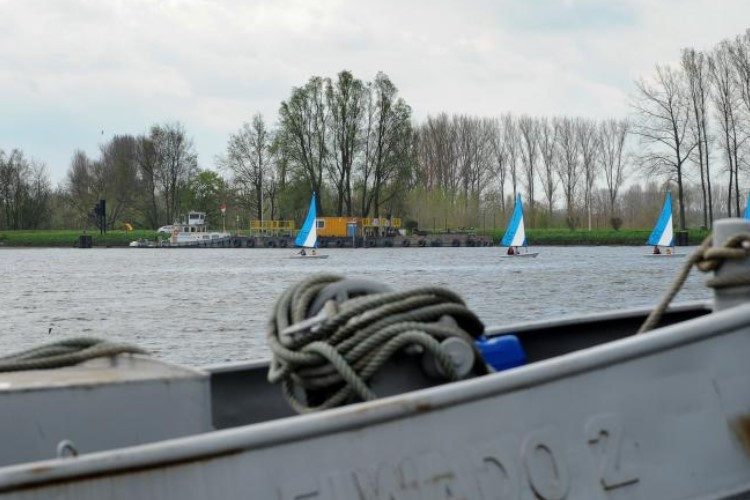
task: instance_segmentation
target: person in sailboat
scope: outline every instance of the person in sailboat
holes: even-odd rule
[[[311,251],[311,255],[314,256],[316,255],[316,250],[314,247]]]
[[[305,256],[306,256],[306,252],[304,247],[302,247],[300,251],[299,250],[298,255]]]
[[[509,247],[508,248],[507,255],[515,255],[515,252],[513,247],[511,246]]]
[[[654,246],[653,254],[656,255],[662,254],[661,253],[661,252],[657,244],[656,246]]]

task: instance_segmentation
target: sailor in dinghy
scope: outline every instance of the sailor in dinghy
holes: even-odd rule
[[[645,255],[654,257],[661,256],[685,256],[685,253],[677,253],[675,249],[672,222],[672,212],[671,193],[667,193],[666,199],[659,218],[646,244],[654,247],[652,253]],[[659,247],[665,247],[664,251]]]
[[[521,196],[518,193],[513,213],[505,233],[500,243],[501,246],[508,246],[507,254],[500,257],[534,257],[538,256],[538,252],[528,252],[528,244],[525,237],[525,231],[523,217],[523,210]],[[521,247],[526,247],[527,251],[522,254],[520,250]]]
[[[325,259],[329,255],[318,254],[316,250],[317,244],[317,231],[316,208],[316,195],[313,193],[307,215],[301,228],[295,240],[295,246],[302,247],[299,252],[291,256],[291,258],[318,259]],[[309,255],[306,251],[307,247],[312,249]]]

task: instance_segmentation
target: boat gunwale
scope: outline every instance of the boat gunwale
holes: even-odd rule
[[[379,423],[408,418],[431,411],[546,384],[582,373],[608,367],[734,332],[750,325],[750,303],[738,306],[657,329],[642,335],[634,335],[502,372],[334,409],[314,414],[293,416],[260,423],[138,445],[84,454],[72,459],[55,459],[10,465],[0,468],[0,492],[21,488],[34,488],[57,482],[83,480],[196,462],[351,430]]]
[[[555,328],[581,324],[634,318],[640,316],[644,319],[654,308],[641,306],[621,309],[619,310],[580,314],[574,314],[561,316],[551,319],[519,322],[501,326],[488,327],[484,335],[489,337],[527,331]],[[675,313],[691,311],[701,309],[711,312],[713,304],[711,300],[696,300],[682,302],[670,305],[667,311],[669,313]],[[212,367],[208,366],[203,369],[213,371]]]

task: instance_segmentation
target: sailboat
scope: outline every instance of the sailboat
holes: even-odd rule
[[[293,258],[316,259],[323,259],[328,258],[328,255],[317,253],[317,234],[316,211],[316,195],[313,193],[307,215],[302,226],[295,240],[295,246],[303,248],[300,252],[291,256]],[[305,249],[307,248],[313,249],[308,253]]]
[[[654,247],[654,252],[646,255],[656,257],[662,257],[683,256],[687,254],[683,253],[675,253],[674,238],[672,223],[672,208],[671,193],[667,193],[664,205],[659,218],[646,244]]]
[[[507,253],[501,257],[537,257],[539,252],[528,252],[528,244],[526,240],[523,216],[523,209],[521,195],[517,194],[514,210],[509,224],[501,241],[500,245],[509,248]],[[525,252],[520,251],[521,246],[525,248]]]

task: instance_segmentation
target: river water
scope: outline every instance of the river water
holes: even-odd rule
[[[685,258],[646,258],[647,247],[539,247],[537,259],[500,259],[501,248],[427,248],[325,249],[329,259],[308,260],[290,259],[294,249],[0,249],[0,322],[5,353],[72,336],[92,336],[135,343],[160,358],[179,363],[200,365],[268,357],[264,333],[271,306],[283,290],[306,275],[318,272],[332,272],[346,276],[374,279],[401,289],[424,285],[442,285],[457,291],[488,326],[640,306],[653,306],[672,283]],[[675,301],[710,298],[710,292],[703,284],[706,278],[694,270]],[[694,248],[679,249],[691,253]]]

